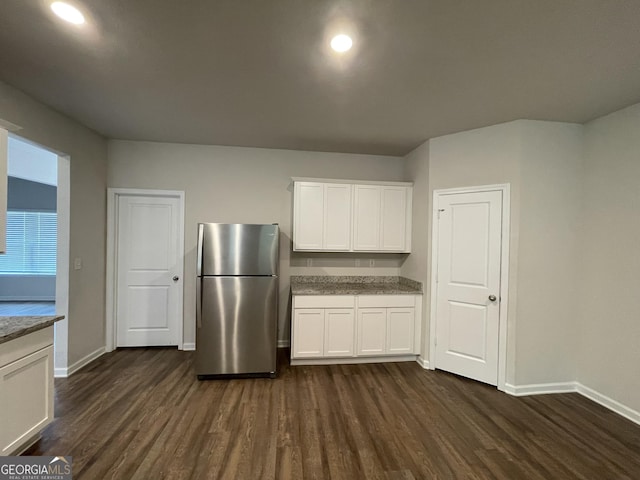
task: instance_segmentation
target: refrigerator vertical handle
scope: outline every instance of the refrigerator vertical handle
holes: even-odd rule
[[[196,318],[197,328],[201,328],[202,324],[202,278],[197,276],[196,281]]]
[[[204,229],[204,225],[200,224],[198,226],[197,249],[197,261],[196,274],[199,278],[202,274],[202,269],[203,243]]]

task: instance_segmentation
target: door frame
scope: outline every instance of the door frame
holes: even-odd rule
[[[436,324],[437,302],[437,288],[439,223],[437,219],[440,197],[446,195],[498,191],[502,192],[502,215],[500,273],[499,337],[498,342],[498,379],[497,390],[505,391],[507,363],[507,342],[509,275],[510,229],[510,183],[492,185],[443,189],[433,190],[431,271],[430,308],[429,369],[436,370]]]
[[[185,192],[174,190],[162,190],[119,188],[107,188],[107,253],[106,276],[106,340],[105,351],[110,352],[116,348],[117,325],[115,312],[117,311],[117,268],[118,262],[117,249],[118,201],[121,196],[154,197],[164,197],[177,198],[179,202],[179,220],[178,251],[181,259],[177,267],[179,276],[183,279],[184,269],[184,234],[185,212]],[[184,319],[184,281],[182,281],[183,289],[178,301],[178,310],[180,314],[178,321],[178,349],[183,351]]]

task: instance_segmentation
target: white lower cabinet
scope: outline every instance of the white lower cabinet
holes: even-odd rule
[[[354,309],[325,309],[324,357],[349,357],[354,355],[354,328],[355,324],[354,315]]]
[[[324,334],[325,330],[324,319],[324,309],[296,309],[294,313],[292,352],[292,357],[297,358],[311,358],[324,356]]]
[[[292,358],[305,358],[348,357],[354,355],[355,297],[347,295],[338,295],[334,296],[293,296],[293,317],[291,354]]]
[[[359,356],[386,355],[401,355],[414,353],[414,338],[415,308],[364,308],[358,309],[358,346],[357,351]]]
[[[386,340],[387,332],[386,309],[382,308],[363,308],[358,310],[358,337],[357,342],[358,346],[357,351],[358,355],[381,355],[386,353]]]
[[[391,354],[405,354],[418,353],[414,348],[415,312],[415,308],[388,308],[386,314],[387,323],[386,326],[387,330],[386,345],[386,353]]]
[[[313,358],[353,356],[354,352],[354,309],[316,309],[304,308],[302,309],[295,309],[294,314],[292,358]]]
[[[371,357],[374,362],[376,357],[417,355],[419,351],[419,327],[422,295],[379,295],[373,296],[293,296],[293,314],[291,355],[292,359],[346,359],[354,357]]]
[[[24,336],[0,345],[0,455],[4,456],[17,453],[34,439],[46,425],[53,421],[54,415],[53,403],[54,399],[53,382],[53,326]]]

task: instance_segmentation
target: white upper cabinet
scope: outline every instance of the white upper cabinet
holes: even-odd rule
[[[296,182],[294,189],[294,251],[349,251],[351,242],[351,186],[347,184],[334,184],[307,182]]]
[[[295,181],[294,192],[294,212],[293,247],[294,251],[327,251],[410,252],[411,230],[411,210],[412,188],[410,184],[399,183],[387,184],[380,182],[357,184],[336,180],[336,183],[301,181]]]
[[[379,186],[371,185],[354,185],[354,250],[376,251],[380,249],[380,232],[381,190]]]
[[[324,198],[324,188],[322,184],[314,183],[301,182],[295,184],[294,191],[294,250],[322,250],[323,236]]]
[[[323,249],[333,251],[349,251],[351,242],[351,207],[352,189],[350,185],[340,184],[324,184],[324,216]]]
[[[380,250],[389,251],[406,251],[411,249],[407,247],[407,221],[407,202],[408,192],[406,187],[381,187],[381,209],[380,232]]]
[[[6,245],[6,221],[7,199],[7,180],[8,134],[7,130],[0,128],[0,253],[4,253]]]
[[[412,187],[407,186],[375,185],[354,185],[354,238],[353,251],[410,252]]]

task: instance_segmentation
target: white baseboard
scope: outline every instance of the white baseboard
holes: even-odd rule
[[[290,347],[290,340],[278,340],[277,343],[277,348],[285,348]]]
[[[64,378],[70,376],[102,355],[106,352],[104,347],[100,347],[100,348],[80,359],[70,366],[66,368],[58,368],[54,369],[54,376],[57,378]]]
[[[635,423],[640,425],[640,413],[605,395],[579,383],[575,383],[577,387],[576,391],[587,398],[624,417]]]
[[[576,382],[561,382],[559,383],[533,384],[525,385],[519,385],[517,386],[509,384],[505,384],[505,392],[514,396],[523,396],[544,394],[563,393],[577,392]]]
[[[514,396],[523,396],[543,394],[571,393],[573,392],[578,393],[585,397],[622,416],[639,425],[640,425],[640,412],[636,411],[609,397],[578,382],[564,382],[560,383],[536,384],[514,386],[510,384],[505,385],[505,392]]]
[[[416,360],[417,363],[424,369],[430,369],[429,362],[429,361],[420,356],[418,356]]]
[[[358,357],[340,358],[324,358],[302,359],[291,359],[290,363],[292,366],[305,365],[323,365],[346,364],[382,363],[400,362],[411,361],[416,361],[417,357],[416,355],[400,355],[398,356]]]

